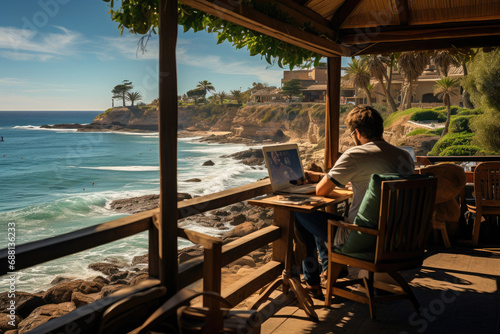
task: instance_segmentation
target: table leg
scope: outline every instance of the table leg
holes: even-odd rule
[[[273,260],[284,262],[284,270],[281,276],[277,279],[265,290],[254,304],[249,308],[256,309],[265,300],[268,298],[271,293],[281,285],[283,285],[283,291],[286,295],[291,288],[298,300],[301,307],[311,319],[318,321],[318,317],[313,308],[313,302],[297,278],[292,277],[291,263],[293,246],[293,234],[294,214],[290,210],[279,207],[274,207],[274,224],[281,227],[282,231],[282,235],[280,239],[276,240],[273,244]]]

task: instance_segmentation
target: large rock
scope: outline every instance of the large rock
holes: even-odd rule
[[[5,313],[0,313],[0,333],[3,333],[10,330],[17,329],[17,327],[21,319],[18,315],[15,314],[13,315]],[[3,308],[2,311],[6,311]],[[13,322],[14,326],[11,326]]]
[[[211,160],[207,160],[209,161],[205,161],[202,165],[203,166],[213,166],[216,164]]]
[[[16,313],[23,317],[23,318],[27,316],[36,308],[44,304],[44,299],[39,295],[18,291],[15,293],[16,309]],[[11,298],[9,298],[9,292],[5,292],[0,294],[0,312],[6,312],[7,308],[9,307]]]
[[[71,297],[71,301],[78,307],[94,302],[102,298],[102,293],[84,294],[78,291],[73,293]]]
[[[60,284],[51,288],[44,293],[43,298],[46,303],[51,304],[57,304],[71,301],[71,297],[74,292],[80,292],[84,294],[96,293],[102,290],[103,284],[98,282],[90,281],[85,281],[80,279],[73,281]]]
[[[123,284],[116,284],[114,285],[107,285],[103,287],[101,291],[102,297],[105,297],[128,286],[129,285]]]
[[[143,254],[145,255],[135,256],[132,260],[132,266],[134,266],[138,264],[148,264],[149,260],[149,258],[148,254]]]
[[[221,156],[224,157],[228,157],[240,160],[240,162],[250,166],[263,165],[264,165],[264,157],[261,149],[250,149],[245,151],[239,152],[229,155]]]
[[[241,224],[245,222],[246,220],[246,216],[243,214],[239,214],[235,216],[234,216],[231,222],[230,223],[231,225],[236,226]]]
[[[52,319],[62,316],[72,311],[77,308],[73,302],[64,302],[66,303],[54,304],[49,304],[41,306],[36,309],[26,318],[19,323],[18,329],[19,329],[18,333],[20,334],[25,333],[47,322]]]
[[[122,199],[115,200],[109,203],[110,209],[115,211],[132,214],[154,209],[159,206],[159,195],[155,194],[150,195],[146,195],[137,197]],[[185,193],[177,193],[177,201],[181,201],[186,199],[190,199],[193,197],[189,194]]]
[[[114,274],[118,273],[123,266],[115,264],[102,262],[98,262],[100,263],[93,263],[89,264],[88,268],[97,271],[99,271],[106,275],[110,276]]]

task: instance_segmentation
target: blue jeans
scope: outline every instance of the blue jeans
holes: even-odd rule
[[[310,213],[296,213],[295,215],[296,227],[301,234],[306,246],[306,257],[302,263],[302,268],[305,280],[310,285],[319,285],[321,281],[320,277],[320,273],[328,269],[328,249],[325,243],[328,241],[327,228],[327,215],[323,212],[317,211]],[[318,251],[321,262],[321,269],[318,260]]]

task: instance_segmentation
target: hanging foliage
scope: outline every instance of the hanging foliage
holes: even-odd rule
[[[203,31],[217,34],[217,43],[219,44],[226,41],[233,44],[236,49],[247,48],[251,56],[259,55],[271,65],[277,64],[281,68],[288,66],[291,70],[295,67],[310,67],[313,63],[317,67],[322,57],[314,52],[298,47],[244,27],[237,25],[183,4],[178,3],[178,23],[186,32],[192,28],[194,32]],[[114,0],[102,0],[109,3],[111,19],[119,23],[120,34],[126,29],[132,33],[148,36],[156,34],[159,20],[158,0],[121,0],[121,6],[117,5]],[[244,0],[245,5],[253,8],[273,18],[285,23],[291,24],[307,32],[317,34],[315,30],[309,25],[300,26],[285,12],[279,10],[274,3],[268,1],[260,3]]]

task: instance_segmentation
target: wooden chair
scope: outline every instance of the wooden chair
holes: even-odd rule
[[[479,238],[479,234],[481,222],[484,220],[483,215],[500,215],[500,162],[482,162],[474,169],[474,187],[475,205],[467,205],[469,211],[476,214],[475,215],[472,237],[472,242],[473,246],[477,246]]]
[[[369,305],[371,319],[375,318],[374,302],[388,301],[394,299],[408,298],[417,311],[421,307],[409,286],[398,271],[416,268],[422,265],[426,241],[432,227],[431,223],[437,184],[437,178],[424,178],[426,179],[385,181],[381,185],[380,211],[378,215],[378,229],[370,228],[331,220],[328,227],[329,263],[326,302],[327,307],[331,305],[331,296],[336,295]],[[340,253],[342,251],[332,249],[332,243],[334,235],[334,226],[340,226],[351,230],[350,238],[355,234],[362,235],[375,239],[371,260],[357,258],[353,256]],[[360,268],[368,271],[368,278],[337,282],[338,275],[344,265]],[[374,281],[374,273],[388,273],[399,285],[378,282]],[[362,283],[366,289],[365,294],[353,292],[346,287]],[[374,288],[392,292],[388,295],[376,296]]]

